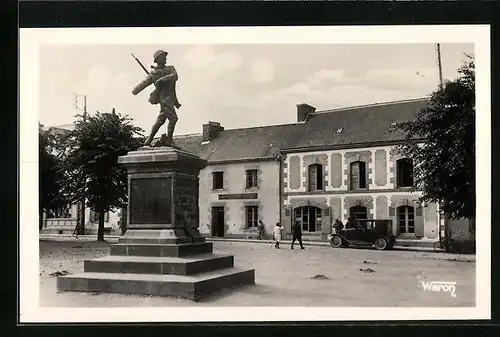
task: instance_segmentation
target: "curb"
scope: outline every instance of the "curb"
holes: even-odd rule
[[[424,257],[432,259],[465,262],[476,262],[476,255],[449,254],[442,252],[435,252],[433,248],[423,247],[413,247],[399,246],[395,245],[395,251],[409,251],[427,253]],[[67,234],[39,234],[39,240],[58,241],[93,241],[96,239],[96,235],[84,235],[77,238],[73,235]],[[206,237],[206,242],[227,242],[242,243],[240,242],[263,244],[274,244],[273,240],[265,239],[267,240],[243,239],[231,239],[229,238],[225,239]],[[302,241],[304,246],[316,246],[329,247],[329,242]],[[116,235],[105,235],[104,238],[107,241],[117,241],[124,236]],[[279,243],[286,245],[291,245],[291,240],[284,240]]]

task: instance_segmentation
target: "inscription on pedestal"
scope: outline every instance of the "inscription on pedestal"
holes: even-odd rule
[[[137,178],[130,180],[130,197],[129,201],[130,207],[130,224],[170,224],[172,211],[171,206],[171,193],[172,183],[171,178]]]
[[[176,180],[175,197],[176,221],[180,224],[184,225],[186,220],[191,224],[192,221],[196,221],[198,214],[198,194],[197,185],[196,181],[188,179],[183,179],[181,178]]]

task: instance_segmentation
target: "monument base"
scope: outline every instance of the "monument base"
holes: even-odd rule
[[[109,256],[84,261],[84,273],[62,276],[57,279],[57,291],[105,292],[180,297],[198,300],[204,296],[220,290],[255,283],[255,270],[235,268],[233,255],[213,254],[213,246],[200,235],[198,229],[198,172],[205,164],[199,157],[178,149],[162,147],[131,152],[126,156],[120,158],[120,162],[127,166],[129,177],[129,225],[124,237],[111,247]]]
[[[196,301],[208,295],[223,289],[232,288],[244,285],[255,284],[255,271],[251,269],[242,269],[234,267],[234,259],[233,255],[216,254],[212,252],[212,243],[205,242],[203,238],[197,238],[198,242],[194,243],[168,243],[170,239],[135,239],[126,237],[117,244],[111,245],[111,255],[91,260],[84,261],[84,273],[62,276],[57,279],[57,291],[103,292],[160,296],[169,296],[186,298]]]

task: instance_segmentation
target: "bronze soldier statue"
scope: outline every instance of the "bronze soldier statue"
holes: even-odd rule
[[[170,146],[174,146],[173,141],[173,135],[176,123],[178,119],[175,109],[180,107],[181,105],[178,101],[176,94],[176,82],[178,79],[178,75],[173,65],[166,65],[167,52],[163,50],[158,50],[153,55],[154,62],[156,65],[151,67],[152,69],[148,74],[146,78],[133,89],[132,94],[136,95],[153,83],[156,87],[150,95],[149,102],[154,105],[160,104],[160,110],[158,118],[152,127],[151,132],[144,145],[149,147],[153,139],[160,128],[168,119],[167,133],[165,143],[160,145]]]

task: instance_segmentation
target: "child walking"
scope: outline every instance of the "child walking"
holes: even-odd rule
[[[275,227],[274,228],[274,234],[275,244],[275,248],[279,249],[280,248],[279,245],[281,240],[281,236],[282,226],[281,227],[280,223],[276,223]]]

